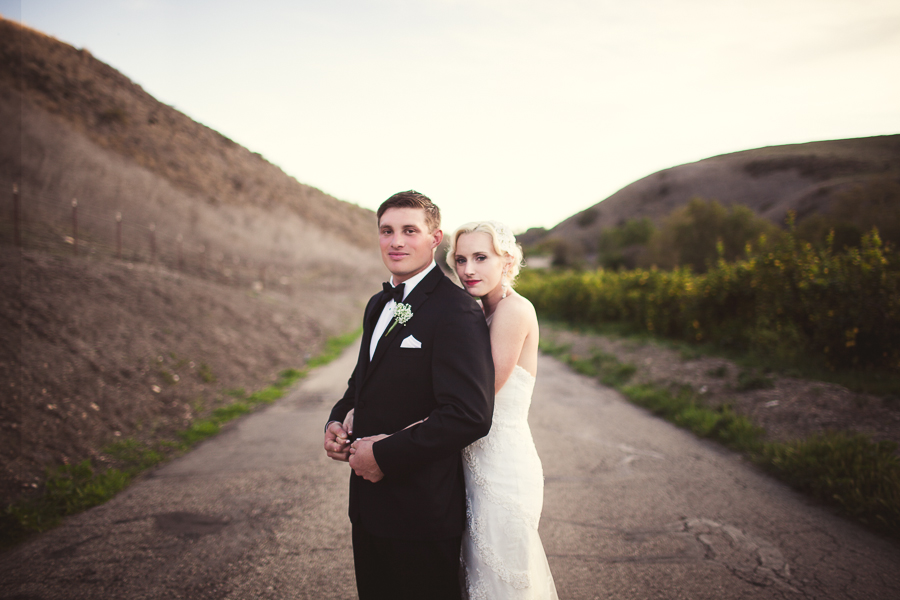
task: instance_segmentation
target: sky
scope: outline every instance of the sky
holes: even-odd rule
[[[346,201],[373,209],[394,192],[416,188],[441,206],[445,231],[475,219],[498,219],[519,232],[534,226],[550,227],[655,171],[725,153],[772,145],[900,133],[900,2],[894,0],[323,0],[0,0],[0,14],[93,53],[160,100],[261,155],[300,181]]]

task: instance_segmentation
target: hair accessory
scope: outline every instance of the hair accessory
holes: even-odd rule
[[[507,226],[497,221],[487,221],[494,229],[496,233],[496,238],[497,246],[505,253],[512,256],[515,256],[516,243],[514,236]]]

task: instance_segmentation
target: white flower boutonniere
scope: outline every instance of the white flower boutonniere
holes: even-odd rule
[[[394,310],[394,319],[390,326],[384,335],[387,336],[398,323],[405,326],[406,323],[412,318],[413,314],[410,304],[400,303],[396,303]]]

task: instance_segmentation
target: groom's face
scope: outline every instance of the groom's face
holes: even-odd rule
[[[426,221],[424,209],[412,208],[389,208],[382,216],[379,223],[380,247],[383,261],[393,276],[394,285],[403,282],[425,269],[432,261],[435,248],[439,245],[442,239],[442,232],[438,229],[430,232]]]

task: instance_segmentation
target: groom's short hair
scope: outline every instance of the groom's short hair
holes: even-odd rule
[[[382,203],[377,212],[378,223],[385,212],[391,208],[418,208],[425,210],[425,216],[426,224],[432,232],[440,228],[441,223],[440,210],[427,196],[413,190],[410,190],[396,193]]]

